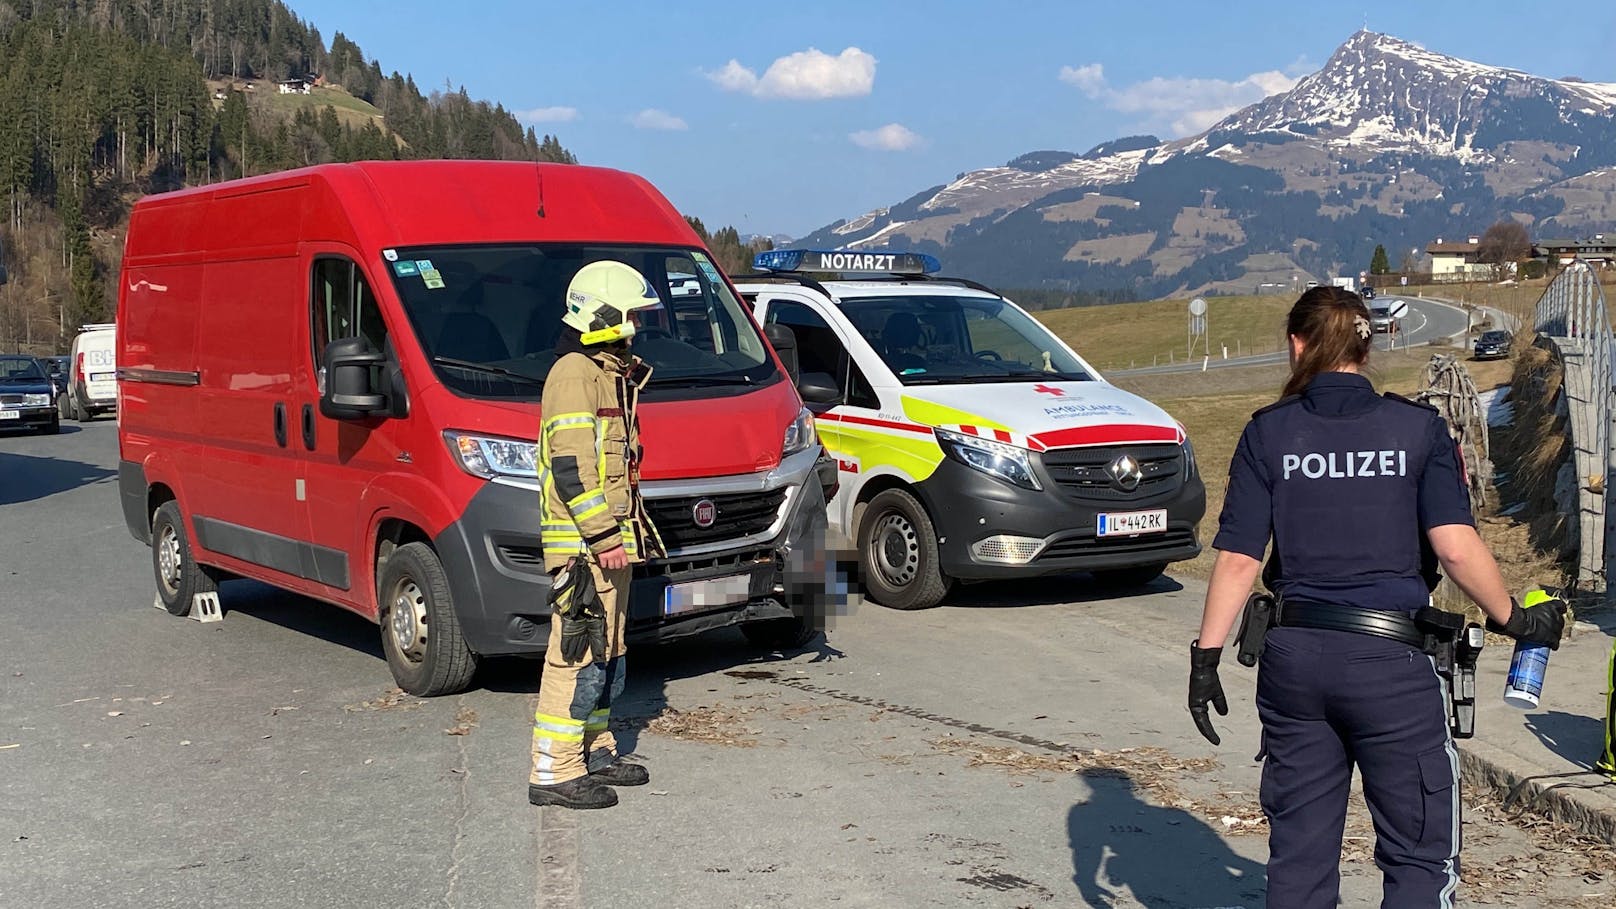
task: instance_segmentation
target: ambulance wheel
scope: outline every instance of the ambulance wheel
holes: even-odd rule
[[[153,565],[158,597],[170,615],[184,616],[190,613],[195,595],[214,592],[218,591],[217,576],[213,571],[196,563],[186,534],[184,522],[177,501],[167,501],[156,510],[152,522],[152,545]]]
[[[866,591],[875,602],[893,609],[914,610],[935,607],[947,594],[952,582],[941,573],[937,537],[930,518],[915,496],[902,489],[890,489],[877,494],[865,507],[858,526],[860,570]]]
[[[801,618],[793,617],[745,623],[739,629],[751,645],[763,650],[789,652],[802,648],[818,636],[818,631]]]
[[[452,601],[445,572],[435,552],[425,543],[415,542],[400,546],[388,557],[378,584],[378,617],[385,658],[399,688],[415,696],[425,697],[457,693],[467,688],[476,670],[477,659],[465,643]]]
[[[1143,587],[1153,582],[1163,574],[1168,566],[1165,562],[1117,569],[1097,570],[1093,572],[1095,578],[1103,584],[1120,587]]]

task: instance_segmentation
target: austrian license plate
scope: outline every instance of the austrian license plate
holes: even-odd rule
[[[95,382],[104,382],[113,381],[117,377],[115,373],[108,372],[106,373],[94,373],[90,375],[90,381]]]
[[[20,412],[16,410],[0,410],[0,420],[16,420],[20,419]]]
[[[1097,533],[1098,537],[1126,536],[1167,531],[1167,513],[1165,509],[1120,513],[1102,513],[1097,516]]]
[[[751,575],[743,574],[671,584],[666,589],[664,601],[664,614],[668,616],[700,612],[745,602],[750,599]]]

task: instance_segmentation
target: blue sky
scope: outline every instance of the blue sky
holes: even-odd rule
[[[1367,2],[1318,5],[1294,2],[1056,2],[1037,0],[759,4],[682,0],[678,3],[481,0],[451,4],[399,0],[384,7],[358,0],[290,0],[328,39],[341,30],[385,69],[411,73],[424,92],[449,84],[522,113],[540,133],[552,132],[585,163],[622,168],[647,176],[683,212],[749,232],[804,234],[834,220],[898,201],[968,171],[1039,149],[1086,150],[1103,141],[1144,131],[1167,138],[1196,132],[1230,107],[1247,103],[1322,65],[1336,47],[1365,25],[1447,54],[1549,76],[1616,82],[1616,5],[1581,4],[1574,24],[1545,8],[1498,2]]]

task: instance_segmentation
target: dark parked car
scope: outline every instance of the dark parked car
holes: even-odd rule
[[[59,419],[55,403],[55,388],[43,364],[33,356],[15,355],[0,355],[0,430],[16,428],[29,428],[49,433],[59,432]]]
[[[1474,355],[1476,359],[1496,359],[1509,357],[1511,352],[1512,336],[1509,332],[1500,330],[1486,331],[1474,341]]]
[[[1375,298],[1376,292],[1372,286],[1364,285],[1361,295],[1361,298],[1365,300],[1371,300]]]

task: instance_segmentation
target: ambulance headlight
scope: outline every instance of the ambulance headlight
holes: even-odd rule
[[[1198,467],[1194,448],[1186,433],[1181,446],[1184,462],[1184,478],[1189,481],[1198,475]]]
[[[530,441],[450,431],[445,431],[444,437],[452,455],[460,467],[471,475],[486,479],[504,476],[537,479],[536,444]]]
[[[818,442],[813,413],[804,407],[787,430],[783,439],[782,456],[788,456],[808,449]]]
[[[1031,468],[1030,454],[1027,450],[995,441],[984,439],[938,428],[934,430],[936,440],[945,454],[973,469],[998,477],[1022,488],[1040,490],[1041,486]]]

